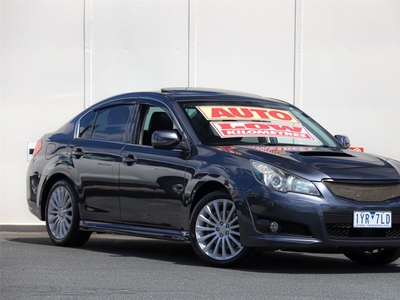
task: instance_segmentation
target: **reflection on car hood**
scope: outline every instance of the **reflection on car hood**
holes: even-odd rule
[[[345,180],[389,180],[400,181],[400,162],[393,160],[364,153],[354,151],[335,148],[311,147],[277,146],[229,146],[227,147],[218,147],[220,150],[248,158],[262,161],[276,166],[303,177],[313,180],[320,180],[324,178],[340,179]]]

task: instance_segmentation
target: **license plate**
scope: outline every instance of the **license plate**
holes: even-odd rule
[[[392,215],[390,211],[354,211],[353,218],[353,227],[356,228],[391,228],[392,226]]]

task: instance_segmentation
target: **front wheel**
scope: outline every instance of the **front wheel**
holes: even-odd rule
[[[196,254],[204,261],[212,266],[223,267],[230,267],[238,264],[244,260],[249,256],[252,249],[243,247],[240,242],[240,231],[238,218],[235,205],[226,191],[215,191],[203,197],[193,210],[190,223],[190,237],[192,246]]]
[[[388,264],[397,260],[400,256],[400,248],[380,248],[367,251],[353,251],[345,252],[344,255],[351,260],[357,263],[368,265],[383,265]]]
[[[47,200],[45,217],[48,234],[53,243],[60,246],[80,246],[86,243],[90,237],[91,232],[81,231],[79,229],[79,214],[77,204],[77,197],[75,192],[70,183],[64,180],[57,181],[51,189]]]

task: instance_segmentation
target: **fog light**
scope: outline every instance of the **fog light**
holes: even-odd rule
[[[275,233],[278,232],[279,228],[279,224],[277,222],[273,221],[270,223],[270,231]]]

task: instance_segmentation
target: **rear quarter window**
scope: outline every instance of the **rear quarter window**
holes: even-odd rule
[[[93,126],[94,121],[96,114],[94,111],[92,111],[82,118],[79,127],[79,133],[78,137],[80,138],[84,138],[88,139],[91,137]]]

